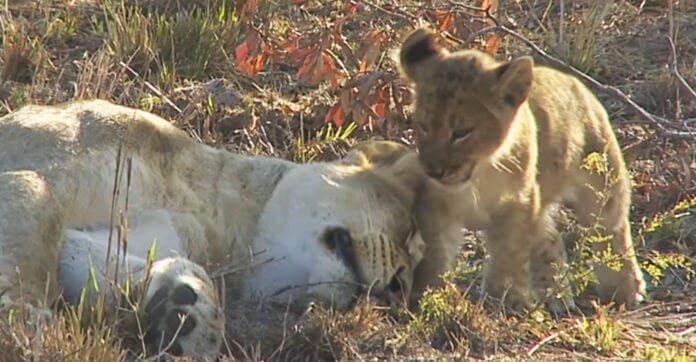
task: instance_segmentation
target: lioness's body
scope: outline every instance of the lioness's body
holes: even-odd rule
[[[436,187],[425,188],[423,207],[419,211],[420,224],[427,247],[424,261],[417,269],[416,289],[433,284],[433,278],[452,262],[456,254],[458,226],[485,231],[491,258],[486,270],[485,289],[492,296],[505,298],[511,305],[526,307],[534,300],[533,286],[539,299],[545,300],[547,292],[556,288],[557,271],[566,261],[565,248],[555,230],[552,213],[558,204],[567,204],[573,208],[580,223],[588,228],[601,227],[600,233],[610,236],[611,253],[621,257],[624,266],[618,271],[597,265],[600,296],[631,305],[642,301],[645,285],[634,254],[628,217],[630,202],[630,179],[605,109],[586,87],[575,78],[553,69],[533,65],[531,58],[525,57],[507,63],[499,62],[482,52],[467,50],[451,53],[438,47],[428,32],[419,29],[407,39],[401,51],[402,67],[416,85],[415,127],[420,162]],[[604,173],[582,165],[591,154],[604,155],[608,171]],[[551,298],[550,306],[556,313],[572,305],[572,297],[562,300]],[[597,251],[606,249],[607,242],[593,245]]]
[[[128,196],[128,214],[137,214],[148,210],[165,208],[172,211],[174,222],[191,260],[212,268],[227,260],[243,259],[253,242],[256,222],[277,181],[292,164],[278,159],[239,156],[198,144],[173,126],[147,113],[98,101],[72,104],[66,107],[27,107],[0,120],[0,195],[2,199],[0,225],[3,252],[0,256],[0,284],[4,289],[15,283],[15,266],[32,265],[32,270],[21,270],[25,293],[38,295],[24,297],[29,299],[43,295],[43,288],[32,287],[44,285],[47,277],[54,278],[62,233],[66,227],[76,229],[100,228],[109,225],[112,213],[112,197],[117,166],[121,168],[118,207],[123,209]],[[31,215],[22,212],[22,208],[32,208]],[[120,148],[122,165],[116,165]],[[14,202],[10,197],[22,198],[22,203]],[[132,179],[127,187],[128,172]],[[129,171],[126,161],[132,161]]]
[[[275,297],[286,300],[313,296],[343,308],[350,305],[357,292],[368,288],[388,301],[404,298],[410,292],[412,267],[420,258],[418,240],[410,221],[416,186],[421,175],[415,162],[400,162],[357,150],[349,160],[331,163],[297,164],[278,159],[237,155],[200,144],[156,115],[102,101],[87,101],[58,106],[29,106],[0,119],[0,288],[4,302],[41,303],[46,295],[51,302],[62,288],[72,301],[78,297],[93,263],[99,274],[115,273],[115,267],[105,264],[107,250],[115,257],[121,228],[131,234],[126,249],[130,263],[121,267],[139,271],[152,242],[157,240],[155,262],[144,300],[144,311],[154,320],[149,328],[153,347],[167,346],[171,338],[173,352],[214,357],[219,339],[219,304],[210,279],[197,263],[210,273],[223,265],[238,272],[225,276],[227,297],[248,296]],[[188,324],[175,334],[181,313],[188,314]],[[388,156],[406,153],[405,149],[397,149]],[[59,258],[63,268],[58,286]]]

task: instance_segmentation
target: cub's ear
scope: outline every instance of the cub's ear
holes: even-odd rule
[[[529,94],[533,80],[533,74],[534,62],[532,58],[528,56],[524,56],[515,59],[494,69],[496,79],[494,81],[494,94],[498,96],[500,100],[511,107],[516,108],[526,100]]]
[[[426,64],[428,60],[434,59],[436,56],[444,54],[447,51],[443,49],[437,44],[435,33],[428,29],[424,28],[420,28],[408,34],[401,47],[400,52],[399,59],[402,71],[410,80],[417,81],[419,77],[419,73],[422,65]]]

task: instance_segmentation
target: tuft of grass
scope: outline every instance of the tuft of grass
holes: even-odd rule
[[[486,350],[489,343],[499,338],[499,325],[484,309],[482,303],[472,303],[460,289],[453,284],[448,283],[440,289],[427,291],[420,301],[419,310],[414,316],[409,326],[413,333],[428,341],[435,348],[463,352],[467,355],[471,352],[478,354]]]
[[[211,76],[220,76],[232,69],[231,56],[228,51],[234,48],[238,23],[232,13],[231,5],[225,1],[218,3],[212,1],[207,8],[193,8],[172,14],[159,14],[155,12],[145,12],[142,8],[130,6],[123,2],[117,3],[107,2],[105,9],[108,20],[106,24],[108,37],[107,48],[114,57],[128,64],[146,78],[156,79],[159,86],[171,86],[179,79],[192,79],[203,80]]]
[[[586,73],[595,74],[599,71],[599,52],[605,41],[601,34],[605,20],[613,6],[613,2],[599,2],[587,8],[577,11],[571,9],[570,14],[567,8],[571,8],[570,3],[565,7],[566,14],[561,14],[567,22],[559,22],[557,28],[550,24],[546,28],[546,40],[550,47],[556,50],[560,58],[564,60],[570,65]]]
[[[616,320],[603,308],[598,308],[597,313],[594,317],[590,319],[583,317],[576,323],[577,332],[576,337],[580,338],[580,343],[589,346],[599,352],[605,354],[609,354],[615,351],[619,344],[618,337],[622,332],[623,328],[620,322]]]
[[[26,29],[27,23],[19,21],[9,16],[0,15],[0,23],[2,34],[0,41],[0,59],[2,62],[2,70],[0,73],[0,81],[14,81],[24,83],[30,83],[39,66],[41,65],[40,52],[41,43],[27,33]]]

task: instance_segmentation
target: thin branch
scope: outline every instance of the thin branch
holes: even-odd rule
[[[172,101],[158,89],[152,84],[146,80],[131,67],[127,64],[120,60],[119,64],[133,75],[142,81],[144,85],[148,88],[158,96],[162,98],[166,103],[180,114],[184,112]]]
[[[460,2],[452,0],[450,0],[449,3],[454,6],[460,7],[467,10],[479,12],[485,12],[489,9],[483,8],[470,5]]]
[[[394,11],[389,10],[381,6],[380,5],[368,0],[363,0],[364,3],[386,14],[394,16],[402,19],[406,21],[411,24],[414,24],[413,16],[410,17],[406,15],[398,13]]]
[[[671,60],[669,64],[669,68],[671,73],[675,76],[684,89],[696,100],[696,91],[690,86],[685,78],[679,73],[678,68],[676,49],[674,42],[671,37],[667,36],[667,40],[670,47],[671,53]]]

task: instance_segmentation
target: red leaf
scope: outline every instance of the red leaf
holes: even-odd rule
[[[357,3],[354,1],[352,0],[348,2],[347,6],[347,10],[349,14],[355,14],[357,11]]]
[[[333,116],[333,115],[336,111],[336,105],[335,105],[330,108],[325,116],[324,121],[324,123],[328,123],[327,124],[332,120]]]
[[[301,66],[296,75],[297,79],[300,80],[304,78],[307,74],[311,74],[313,70],[314,65],[316,62],[316,56],[312,55],[307,55],[304,59],[302,66]]]
[[[376,115],[377,114],[380,118],[381,119],[385,119],[386,117],[386,103],[378,103],[374,105],[373,109]]]
[[[343,111],[341,107],[340,106],[336,107],[335,105],[336,109],[332,116],[333,123],[338,127],[342,126],[344,122],[343,115]]]
[[[496,53],[500,45],[501,41],[500,37],[496,35],[491,35],[487,40],[485,50],[488,54],[493,55]]]

